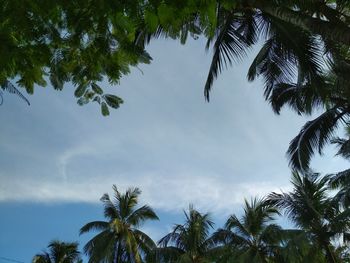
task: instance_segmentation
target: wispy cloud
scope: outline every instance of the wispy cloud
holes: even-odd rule
[[[70,89],[58,93],[50,89],[36,95],[30,108],[18,108],[1,109],[0,116],[5,124],[0,139],[0,201],[53,202],[98,202],[99,198],[115,184],[122,189],[132,186],[139,186],[143,191],[142,199],[157,208],[173,211],[184,208],[190,203],[204,209],[225,211],[242,202],[244,198],[248,198],[282,188],[288,188],[290,171],[284,155],[290,141],[306,120],[286,111],[279,117],[275,116],[262,97],[261,83],[247,84],[245,76],[248,63],[243,64],[231,71],[226,71],[216,83],[210,104],[205,103],[201,92],[210,60],[197,50],[202,45],[196,41],[185,47],[169,42],[158,42],[151,49],[156,61],[143,69],[145,74],[136,73],[125,79],[115,92],[125,99],[125,104],[108,118],[102,118],[95,104],[82,107],[76,106]],[[320,172],[344,166],[338,158],[329,162],[315,161]],[[168,50],[179,50],[174,55]]]
[[[166,176],[150,174],[132,175],[106,176],[95,178],[88,178],[80,180],[32,181],[34,180],[18,180],[14,179],[1,189],[0,196],[0,201],[42,202],[46,203],[65,202],[75,202],[98,203],[103,193],[108,192],[112,195],[111,187],[114,183],[122,191],[132,186],[138,186],[142,189],[141,202],[147,203],[158,209],[165,211],[179,211],[185,208],[191,203],[200,209],[216,212],[231,212],[232,208],[242,203],[245,198],[249,198],[253,196],[263,196],[271,191],[275,191],[281,188],[288,189],[288,186],[281,186],[268,181],[262,182],[244,182],[240,183],[232,180],[225,180],[217,176],[185,174],[171,174]]]

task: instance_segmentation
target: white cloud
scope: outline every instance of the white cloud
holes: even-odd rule
[[[58,94],[52,90],[37,94],[30,108],[3,108],[0,112],[4,125],[0,142],[0,168],[0,201],[57,202],[98,202],[100,196],[115,184],[124,189],[129,186],[138,186],[144,191],[141,199],[159,209],[176,211],[187,207],[188,203],[194,203],[197,207],[210,210],[225,211],[242,203],[244,197],[248,198],[282,188],[288,188],[290,172],[284,155],[290,141],[297,133],[305,120],[288,111],[283,112],[281,116],[274,116],[269,106],[262,98],[261,84],[248,85],[245,78],[247,62],[221,75],[215,85],[210,104],[205,103],[201,93],[210,59],[197,50],[201,44],[195,41],[186,46],[180,46],[171,42],[157,42],[151,49],[155,59],[153,65],[143,67],[144,76],[136,72],[122,81],[122,85],[113,91],[125,100],[125,104],[106,118],[102,118],[96,105],[81,107],[75,106],[71,91],[66,90]],[[320,161],[316,165],[320,172],[331,168],[344,167],[337,158],[330,162]]]
[[[207,175],[196,176],[190,175],[171,175],[163,176],[150,173],[139,175],[101,176],[94,178],[87,178],[83,180],[70,180],[44,181],[46,180],[34,181],[32,179],[24,180],[13,180],[7,183],[6,188],[1,189],[0,196],[0,201],[25,201],[50,203],[61,202],[75,202],[98,203],[103,193],[108,192],[112,195],[111,187],[114,183],[122,191],[131,186],[138,186],[142,189],[141,202],[149,204],[156,209],[160,209],[164,211],[178,212],[188,207],[189,202],[193,204],[200,210],[224,213],[231,213],[233,207],[242,204],[244,198],[249,198],[253,196],[261,196],[281,188],[287,189],[288,186],[282,187],[267,181],[258,183],[250,182],[237,183],[232,180],[224,180],[220,177]]]

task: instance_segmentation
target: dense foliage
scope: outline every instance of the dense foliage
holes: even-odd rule
[[[104,206],[104,214],[108,221],[95,221],[87,224],[81,228],[80,233],[99,231],[84,247],[84,251],[91,263],[139,263],[143,262],[162,263],[231,263],[235,262],[250,263],[279,263],[288,262],[293,263],[310,262],[321,263],[350,262],[350,250],[348,244],[350,240],[350,208],[348,202],[339,202],[339,196],[350,187],[348,182],[338,182],[339,175],[330,175],[322,177],[316,173],[300,174],[296,172],[292,174],[292,183],[293,187],[290,192],[272,193],[261,199],[253,198],[250,202],[245,201],[243,212],[240,217],[234,214],[230,215],[223,227],[216,230],[210,214],[198,212],[191,204],[188,211],[184,211],[185,219],[184,223],[174,225],[172,231],[156,243],[138,228],[147,220],[159,219],[154,212],[148,205],[138,206],[139,189],[135,188],[128,189],[125,193],[120,193],[117,188],[113,185],[114,195],[113,201],[106,193],[101,199]],[[76,243],[65,243],[56,241],[49,244],[50,252],[34,256],[33,263],[47,262],[72,263],[79,259],[79,254],[76,249]],[[276,222],[284,214],[296,228],[290,229],[285,229]]]

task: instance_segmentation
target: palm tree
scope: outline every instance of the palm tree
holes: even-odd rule
[[[287,262],[292,263],[326,263],[324,255],[322,251],[316,247],[314,245],[308,233],[301,229],[302,230],[293,230],[293,235],[286,236],[283,240],[279,249],[278,254],[273,258],[272,262],[281,263]]]
[[[308,1],[288,0],[284,1],[274,0],[265,1],[245,0],[232,3],[223,3],[219,1],[208,6],[202,6],[204,10],[195,10],[184,17],[181,26],[171,23],[161,25],[152,33],[140,29],[136,43],[142,47],[149,43],[152,38],[165,37],[180,38],[184,43],[188,34],[198,35],[202,34],[208,39],[206,49],[213,47],[213,55],[204,91],[207,101],[214,80],[223,69],[236,61],[240,61],[254,45],[264,43],[253,62],[249,70],[248,79],[253,80],[260,75],[264,77],[265,83],[265,95],[268,100],[272,91],[281,83],[293,84],[296,78],[299,84],[312,80],[313,88],[317,90],[317,86],[322,80],[321,75],[324,63],[324,54],[333,55],[336,46],[343,44],[347,46],[350,42],[350,29],[348,25],[348,16],[349,4],[344,1]],[[169,7],[177,9],[169,2]],[[176,10],[181,13],[181,7]]]
[[[210,230],[213,229],[214,224],[211,220],[209,214],[202,214],[194,209],[190,204],[188,213],[184,211],[185,217],[185,224],[177,224],[173,227],[173,231],[162,238],[158,243],[160,247],[157,252],[159,262],[186,263],[207,263],[212,262],[210,259],[211,249],[214,244],[210,238]]]
[[[213,238],[217,244],[234,247],[236,252],[239,251],[238,256],[235,260],[239,259],[239,262],[270,262],[269,260],[277,255],[280,244],[281,245],[283,234],[282,228],[278,225],[273,223],[275,216],[279,215],[277,208],[269,204],[263,199],[258,199],[254,198],[250,203],[245,199],[245,203],[243,216],[239,219],[236,215],[231,215],[227,221],[224,229],[220,229],[213,234]]]
[[[349,228],[350,210],[347,208],[341,209],[339,202],[329,196],[329,189],[327,184],[328,178],[319,178],[319,174],[306,174],[301,176],[297,172],[293,172],[292,181],[294,189],[288,193],[273,193],[269,195],[269,200],[278,207],[284,210],[289,219],[300,228],[305,231],[312,241],[316,249],[323,251],[325,254],[325,258],[329,263],[339,262],[334,245],[332,241],[342,236],[344,242],[348,242],[349,232]]]
[[[321,153],[324,146],[329,143],[339,125],[348,121],[350,117],[349,86],[350,57],[349,50],[350,39],[349,14],[350,6],[348,1],[339,0],[311,1],[288,0],[284,1],[274,0],[264,1],[246,0],[229,3],[216,2],[209,12],[199,11],[190,15],[188,20],[184,19],[183,26],[174,33],[174,28],[170,25],[165,27],[160,26],[153,34],[142,33],[142,47],[152,39],[162,36],[185,39],[189,32],[196,35],[203,34],[207,39],[206,49],[213,49],[212,59],[204,90],[205,97],[209,101],[209,95],[214,81],[223,70],[235,62],[239,62],[253,46],[262,43],[260,50],[252,62],[247,75],[249,81],[253,81],[259,76],[263,77],[265,98],[271,105],[275,113],[279,114],[283,106],[288,106],[295,110],[298,114],[309,115],[315,111],[324,111],[321,115],[305,124],[301,129],[299,133],[291,142],[287,153],[290,159],[290,166],[294,169],[305,172],[309,167],[311,157],[317,150]]]
[[[80,253],[78,250],[78,243],[71,243],[63,242],[55,240],[56,241],[51,241],[49,245],[48,246],[49,250],[47,253],[46,251],[40,254],[35,255],[33,258],[32,263],[77,263],[81,262]]]
[[[302,85],[290,85],[283,90],[282,88],[272,96],[271,100],[276,107],[280,108],[284,105],[289,105],[301,114],[310,114],[317,110],[323,112],[315,118],[304,125],[297,136],[291,142],[288,151],[291,166],[295,169],[304,172],[308,170],[311,157],[317,151],[321,154],[324,147],[328,143],[333,141],[334,133],[340,125],[347,125],[350,117],[349,90],[348,84],[350,79],[348,73],[350,69],[350,60],[341,59],[331,65],[330,71],[323,75],[324,82],[318,85],[317,91],[312,88],[312,83],[305,83]]]
[[[232,9],[219,5],[217,9],[217,24],[215,34],[208,37],[207,49],[213,44],[214,52],[205,88],[205,96],[209,100],[209,93],[211,89],[213,81],[217,76],[227,65],[244,57],[249,49],[254,45],[264,40],[262,48],[253,61],[248,73],[248,79],[251,81],[260,75],[264,77],[265,83],[265,97],[268,99],[271,93],[278,83],[292,82],[297,76],[300,82],[308,78],[318,79],[321,72],[322,50],[321,46],[316,40],[312,32],[299,24],[298,21],[291,21],[291,17],[300,17],[307,9],[310,13],[310,19],[312,15],[311,7],[302,6],[301,1],[238,1]],[[299,9],[299,12],[289,13],[293,9]],[[274,10],[280,10],[278,13]],[[284,14],[288,12],[288,16]]]
[[[340,123],[344,123],[350,118],[349,101],[349,90],[348,86],[350,65],[348,48],[350,41],[350,29],[347,25],[350,6],[343,1],[237,1],[230,7],[218,3],[216,25],[214,34],[207,34],[208,39],[207,48],[213,46],[213,56],[205,87],[205,96],[209,101],[209,94],[214,80],[223,69],[234,62],[240,61],[255,44],[263,42],[262,47],[252,62],[248,72],[248,80],[253,82],[259,75],[263,77],[265,85],[264,91],[265,99],[270,102],[275,113],[279,114],[283,106],[289,106],[299,114],[309,115],[313,112],[321,109],[323,113],[313,120],[306,123],[299,133],[292,141],[288,150],[291,166],[295,169],[302,171],[308,169],[310,159],[317,149],[321,154],[323,148],[330,140]],[[329,69],[325,71],[325,64]]]
[[[149,236],[137,228],[147,220],[158,220],[158,217],[151,207],[145,205],[137,208],[138,202],[138,198],[141,192],[138,188],[129,188],[124,194],[120,193],[115,185],[113,185],[114,199],[112,202],[108,194],[104,194],[101,199],[104,206],[104,215],[109,221],[95,221],[85,224],[80,230],[80,234],[96,230],[100,231],[97,235],[90,240],[84,247],[84,251],[89,257],[89,263],[104,262],[123,263],[125,262],[138,263],[142,262],[144,257],[156,246]]]

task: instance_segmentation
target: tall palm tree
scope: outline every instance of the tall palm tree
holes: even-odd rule
[[[82,262],[80,257],[80,253],[78,250],[78,243],[71,243],[63,242],[55,240],[56,241],[51,241],[49,245],[48,246],[49,251],[47,253],[46,251],[40,254],[35,255],[33,258],[32,263],[77,263]]]
[[[184,212],[185,216],[185,224],[176,224],[173,228],[172,232],[163,237],[158,243],[160,247],[157,252],[160,262],[185,263],[210,263],[210,257],[211,249],[214,244],[210,238],[210,232],[213,228],[214,224],[209,214],[202,214],[194,209],[190,204],[188,212]]]
[[[289,219],[300,228],[307,233],[314,244],[316,249],[323,251],[325,254],[325,258],[329,263],[339,262],[333,242],[336,238],[343,237],[344,242],[348,242],[349,232],[350,209],[341,209],[339,202],[329,196],[329,189],[327,184],[328,178],[319,178],[319,174],[310,174],[300,175],[295,171],[292,177],[293,191],[286,193],[273,193],[269,195],[270,201],[280,208],[284,210]]]
[[[138,200],[141,191],[137,188],[129,188],[124,194],[120,193],[115,185],[113,185],[114,197],[112,201],[108,194],[104,194],[101,199],[104,206],[104,215],[109,221],[95,221],[85,224],[80,230],[80,234],[96,230],[100,231],[97,235],[90,240],[84,247],[84,251],[89,257],[89,263],[103,262],[118,263],[138,263],[142,262],[144,257],[156,246],[148,235],[137,228],[147,220],[158,220],[158,217],[151,207],[145,205],[137,208]]]
[[[269,204],[263,199],[258,199],[254,198],[249,202],[245,200],[244,212],[242,217],[240,219],[235,215],[231,215],[227,221],[224,229],[220,229],[213,234],[213,238],[217,244],[236,247],[236,251],[240,251],[235,259],[241,262],[270,262],[269,260],[277,255],[280,244],[281,245],[283,234],[282,228],[278,225],[273,223],[275,216],[279,215],[277,208]]]

